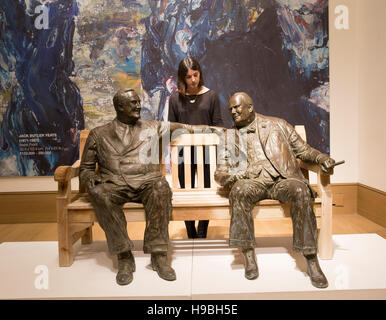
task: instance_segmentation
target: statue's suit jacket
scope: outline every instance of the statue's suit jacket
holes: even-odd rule
[[[156,153],[154,148],[157,148],[160,136],[168,130],[168,123],[155,121],[146,121],[138,120],[135,125],[127,125],[122,123],[115,119],[109,123],[91,130],[87,139],[82,156],[80,168],[80,183],[85,184],[91,176],[98,174],[103,182],[110,182],[120,186],[127,185],[135,189],[139,187],[145,182],[162,177],[158,157],[158,149]],[[98,163],[98,173],[94,172]],[[149,156],[152,150],[153,157]]]
[[[238,142],[242,139],[242,131],[245,130],[249,134],[255,133],[260,142],[265,155],[277,172],[284,178],[295,178],[307,182],[302,173],[299,165],[296,159],[298,158],[306,162],[316,163],[318,158],[322,153],[308,145],[297,133],[292,126],[282,119],[273,117],[266,116],[256,113],[255,119],[250,125],[235,131],[236,150],[242,152]],[[220,173],[229,173],[232,166],[229,160],[229,155],[225,148],[225,152],[220,152],[216,175]],[[247,151],[246,158],[248,163],[247,166],[251,165],[257,159],[251,159]],[[237,173],[241,178],[249,178],[243,176],[243,172]]]

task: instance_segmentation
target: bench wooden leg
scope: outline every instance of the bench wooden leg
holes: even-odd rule
[[[81,238],[81,243],[84,244],[90,244],[94,241],[93,240],[92,225],[86,229],[84,234]]]
[[[332,194],[331,189],[329,183],[329,176],[324,176],[320,182],[321,188],[322,206],[321,210],[322,212],[321,223],[318,246],[319,246],[319,255],[320,259],[332,259],[333,255],[332,230]]]
[[[92,233],[92,229],[93,223],[72,223],[70,226],[68,223],[68,219],[64,219],[61,224],[58,224],[58,228],[59,258],[59,265],[62,267],[66,267],[71,266],[74,260],[74,255],[73,244],[80,239],[82,244],[91,244],[93,240]]]
[[[70,227],[68,213],[66,206],[68,202],[67,198],[62,197],[58,197],[56,202],[57,206],[57,215],[58,237],[58,243],[59,265],[61,267],[67,267],[72,265],[74,259],[73,255],[72,236],[70,231]]]
[[[68,224],[68,220],[66,219],[61,221],[61,223],[58,223],[58,242],[59,262],[59,266],[62,267],[67,267],[72,265],[74,259],[73,252],[73,247],[72,236],[70,232],[70,228]]]
[[[59,266],[62,267],[68,267],[72,265],[74,260],[72,243],[70,244],[59,243]]]

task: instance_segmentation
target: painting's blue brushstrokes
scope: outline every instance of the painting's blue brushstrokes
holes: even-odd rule
[[[0,176],[21,175],[50,175],[59,164],[72,164],[78,156],[78,131],[84,128],[84,120],[81,93],[86,102],[88,121],[93,125],[102,124],[111,105],[109,98],[120,87],[129,83],[145,93],[142,117],[147,119],[162,118],[167,110],[168,98],[176,89],[177,65],[186,55],[199,59],[203,69],[206,86],[217,91],[220,97],[225,125],[231,127],[232,121],[226,107],[229,98],[235,91],[245,91],[253,98],[257,112],[283,118],[293,124],[305,124],[309,143],[324,152],[329,152],[328,0],[156,0],[118,0],[114,1],[92,0],[0,0]],[[43,3],[49,10],[49,29],[37,29],[35,8]],[[69,80],[72,75],[77,84]]]
[[[277,0],[278,4],[283,3],[287,5],[279,5],[277,11],[279,23],[282,29],[283,43],[283,47],[288,50],[292,57],[290,64],[291,71],[295,74],[299,74],[307,78],[308,80],[315,76],[320,78],[325,76],[328,71],[329,56],[328,39],[328,18],[326,15],[328,6],[328,2],[324,0],[306,2],[302,5],[299,5],[299,1]]]
[[[225,105],[232,94],[238,91],[245,91],[252,97],[257,112],[283,118],[293,124],[306,124],[309,143],[324,152],[329,152],[329,107],[328,98],[319,95],[326,95],[326,90],[317,90],[328,87],[329,80],[328,63],[328,0],[322,0],[232,1],[171,1],[163,1],[164,6],[151,5],[154,1],[148,1],[153,13],[144,21],[147,32],[142,43],[141,75],[143,87],[150,95],[160,93],[158,117],[163,118],[168,98],[176,89],[176,76],[179,61],[188,55],[198,59],[202,65],[206,86],[217,91],[220,97],[225,123],[229,128],[233,123]],[[254,13],[259,17],[252,19]]]
[[[59,0],[45,4],[49,9],[49,29],[37,29],[34,22],[38,15],[35,11],[36,6],[41,5],[40,1],[32,0],[28,1],[20,0],[0,0],[1,15],[0,20],[1,29],[0,38],[0,87],[2,98],[2,118],[0,130],[0,176],[9,175],[52,175],[57,165],[73,163],[78,157],[77,151],[78,145],[77,134],[84,126],[82,103],[79,91],[75,84],[69,79],[74,67],[72,60],[72,41],[74,30],[74,18],[78,13],[77,1]]]

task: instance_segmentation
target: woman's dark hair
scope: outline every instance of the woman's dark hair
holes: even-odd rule
[[[202,72],[201,67],[199,63],[196,59],[189,57],[187,57],[180,61],[178,68],[178,91],[183,95],[185,95],[186,89],[185,77],[189,69],[195,70],[200,72],[200,80],[198,86],[199,87],[203,86],[204,85],[204,81]]]

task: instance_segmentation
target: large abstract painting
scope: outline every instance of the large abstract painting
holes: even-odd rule
[[[196,57],[202,65],[206,86],[217,91],[221,99],[223,117],[228,128],[233,124],[227,110],[227,99],[237,91],[247,92],[254,100],[256,112],[283,118],[292,124],[305,124],[308,141],[312,146],[324,152],[329,153],[329,77],[328,0],[83,0],[0,0],[0,176],[52,175],[57,166],[72,163],[78,158],[79,131],[101,125],[114,118],[115,114],[111,98],[120,87],[134,87],[142,98],[142,118],[163,120],[167,116],[169,96],[176,90],[176,75],[179,61],[186,56]]]

